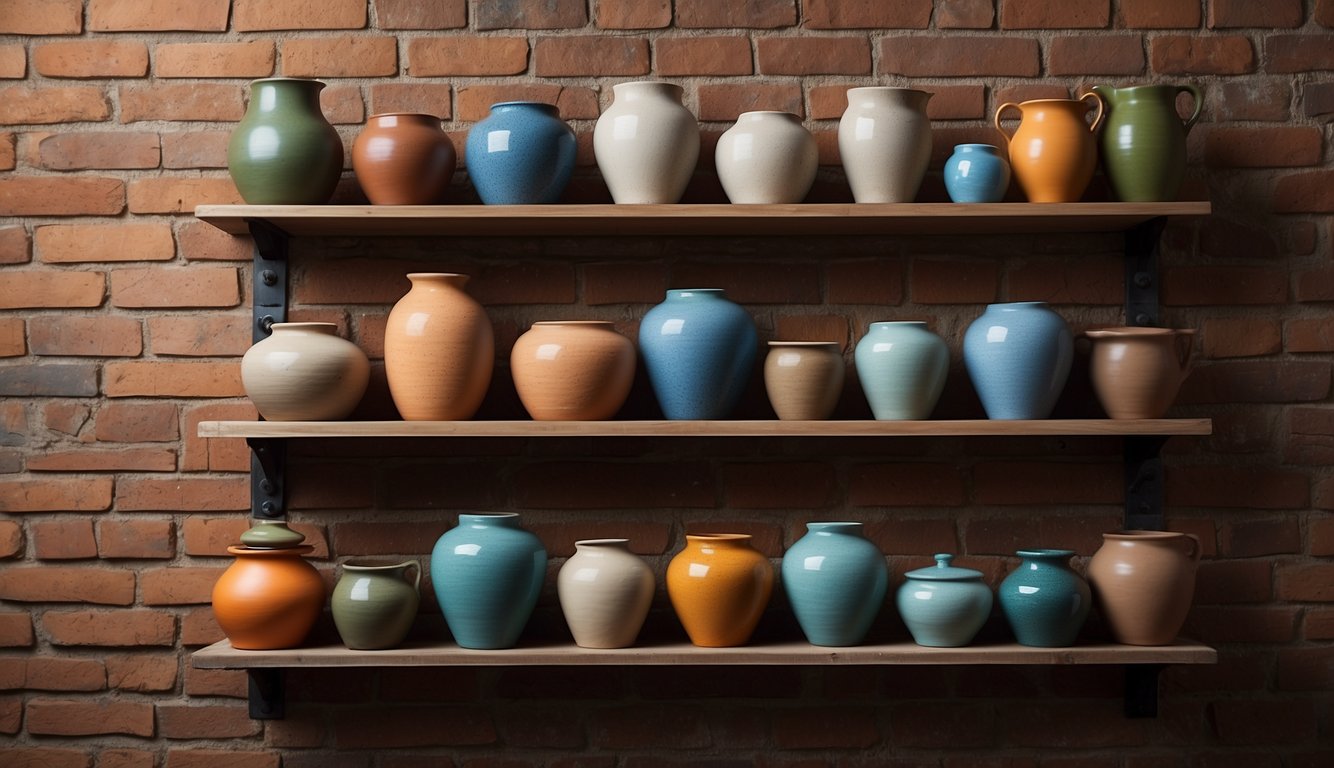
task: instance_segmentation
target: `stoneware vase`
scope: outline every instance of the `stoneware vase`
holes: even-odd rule
[[[1121,88],[1099,85],[1091,89],[1106,102],[1107,114],[1101,137],[1101,155],[1104,169],[1116,199],[1128,202],[1176,201],[1184,176],[1187,156],[1186,149],[1187,134],[1200,116],[1203,103],[1200,91],[1194,85],[1146,85]],[[1189,93],[1193,103],[1189,117],[1182,119],[1177,108],[1178,94]]]
[[[1070,567],[1070,560],[1075,554],[1072,550],[1052,549],[1032,549],[1015,552],[1021,559],[1020,565],[1003,579],[998,591],[998,599],[1002,610],[1018,642],[1023,645],[1041,647],[1064,647],[1073,646],[1092,605],[1090,589],[1087,582]]]
[[[683,92],[680,86],[663,82],[629,82],[613,85],[614,101],[597,120],[594,132],[594,154],[599,169],[615,203],[670,204],[679,202],[693,175],[699,155],[700,137],[698,124],[694,116],[682,103]]]
[[[667,290],[665,301],[649,310],[640,323],[639,346],[650,382],[663,412],[667,419],[722,419],[733,410],[746,386],[757,354],[758,336],[753,320],[745,310],[727,299],[722,289]]]
[[[958,203],[990,203],[1003,201],[1008,188],[1011,174],[1009,164],[993,144],[957,144],[944,165],[943,177],[947,192],[952,201]]]
[[[854,646],[862,642],[883,604],[888,586],[889,571],[880,549],[862,536],[862,524],[857,522],[813,522],[807,524],[807,533],[787,550],[781,564],[782,583],[800,627],[811,644],[821,646]]]
[[[610,420],[626,401],[633,383],[636,361],[633,342],[615,331],[613,323],[605,321],[543,321],[536,323],[515,341],[510,360],[511,372],[520,400],[534,420]]]
[[[492,105],[490,114],[471,128],[466,141],[465,150],[468,174],[483,203],[491,205],[546,204],[558,202],[570,180],[576,161],[576,142],[573,130],[560,118],[557,106],[535,102],[504,102]]]
[[[1124,644],[1150,646],[1172,644],[1184,623],[1192,603],[1196,571],[1201,552],[1198,538],[1190,534],[1161,531],[1125,531],[1103,534],[1103,544],[1089,562],[1088,577],[1095,598],[1116,641]]]
[[[761,553],[752,548],[750,534],[687,534],[685,548],[670,561],[666,575],[667,590],[673,609],[693,644],[702,647],[729,647],[746,645],[767,606],[772,591],[774,576],[772,565]]]
[[[930,647],[960,647],[968,645],[989,617],[994,598],[980,571],[951,565],[952,554],[936,554],[936,566],[914,570],[905,574],[906,580],[897,593],[896,602],[900,615],[917,644]]]
[[[944,341],[929,330],[925,322],[871,322],[866,335],[857,344],[854,356],[859,380],[876,420],[916,420],[929,418],[943,390],[949,366],[949,351]]]
[[[1092,179],[1097,162],[1097,146],[1095,135],[1103,116],[1103,103],[1097,94],[1089,93],[1078,99],[1043,99],[1000,105],[994,116],[994,126],[1009,140],[1009,159],[1012,173],[1030,202],[1038,203],[1078,202]],[[1002,113],[1008,109],[1017,109],[1020,113],[1020,123],[1012,137],[1001,127]],[[1095,112],[1092,123],[1085,121],[1091,104]]]
[[[321,111],[319,95],[325,84],[316,80],[297,78],[268,78],[252,81],[247,111],[231,133],[227,153],[228,170],[243,200],[250,205],[317,205],[327,203],[334,192],[342,171],[344,155],[342,140]]]
[[[818,168],[818,151],[815,139],[794,114],[777,111],[754,111],[742,113],[735,124],[721,135],[716,147],[715,164],[719,179],[730,202],[737,204],[784,204],[801,203],[814,181]]]
[[[387,320],[384,344],[385,369],[391,397],[404,420],[466,420],[474,415],[486,394],[491,379],[494,360],[494,338],[492,326],[483,308],[463,290],[469,276],[449,273],[415,273],[407,275],[412,289],[393,306]]]
[[[221,575],[212,590],[213,617],[234,648],[245,650],[267,650],[299,647],[303,642],[322,612],[325,595],[324,581],[317,570],[302,557],[314,549],[309,544],[292,547],[270,549],[232,546],[227,549],[236,559]]]
[[[1084,335],[1091,339],[1090,370],[1095,394],[1112,419],[1154,419],[1163,417],[1174,401],[1181,385],[1189,372],[1193,347],[1194,330],[1139,327],[1120,327],[1086,331]]]
[[[436,542],[431,555],[430,572],[436,597],[451,633],[459,647],[475,649],[502,649],[514,646],[535,607],[545,575],[547,555],[537,537],[519,526],[519,515],[513,513],[493,514],[460,514],[458,525],[441,536]]]
[[[352,164],[358,184],[371,203],[377,205],[426,205],[439,203],[454,173],[457,159],[454,146],[443,129],[439,118],[433,115],[416,113],[384,113],[371,116],[353,144]]]
[[[765,388],[771,405],[780,420],[827,420],[836,408],[843,387],[846,366],[840,344],[836,342],[806,341],[770,341],[763,369]]]
[[[393,648],[401,644],[411,629],[418,610],[421,567],[416,560],[392,564],[380,564],[352,561],[342,565],[342,574],[335,585],[330,602],[332,615],[336,628],[346,647],[356,650],[377,650]]]
[[[576,541],[576,552],[560,569],[557,579],[557,589],[560,606],[577,646],[591,648],[624,648],[633,646],[648,614],[655,590],[655,580],[652,570],[642,558],[630,552],[627,538]]]
[[[1066,322],[1043,302],[1018,302],[991,305],[965,330],[963,354],[966,369],[988,417],[992,419],[1043,419],[1049,416],[1065,385],[1073,359],[1073,340]]]
[[[271,421],[341,420],[350,415],[362,398],[369,382],[370,364],[364,352],[356,345],[336,335],[337,326],[333,323],[306,322],[302,323],[274,323],[270,336],[254,344],[242,357],[241,374],[243,387],[261,415]]]
[[[931,125],[926,113],[927,104],[933,94],[916,89],[882,86],[850,88],[847,93],[848,105],[840,121],[837,137],[841,160],[856,203],[908,203],[914,200],[927,170],[932,148]]]

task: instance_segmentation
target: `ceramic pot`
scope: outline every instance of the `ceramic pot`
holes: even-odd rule
[[[1073,646],[1092,606],[1090,586],[1068,565],[1074,551],[1057,549],[1034,549],[1015,552],[1021,559],[1020,565],[1003,580],[998,590],[998,598],[1002,610],[1020,645],[1040,647],[1064,647]]]
[[[1195,331],[1140,327],[1120,327],[1086,331],[1084,335],[1091,339],[1090,369],[1095,393],[1110,417],[1114,419],[1154,419],[1163,417],[1174,401],[1181,385],[1189,372]]]
[[[385,113],[371,116],[353,144],[352,165],[359,185],[371,203],[377,205],[430,205],[440,201],[455,171],[456,153],[452,143],[443,129],[439,118],[433,115],[412,113]]]
[[[992,419],[1043,419],[1049,416],[1065,385],[1073,359],[1073,339],[1065,321],[1043,302],[1017,302],[991,305],[966,329],[963,350],[965,366],[988,417]]]
[[[912,420],[929,418],[943,390],[949,366],[949,351],[944,341],[929,330],[925,322],[871,322],[866,335],[857,344],[854,355],[860,383],[877,420]]]
[[[594,149],[595,159],[615,203],[670,204],[679,202],[694,173],[699,152],[700,138],[698,124],[694,116],[682,103],[683,91],[678,85],[662,82],[629,82],[613,85],[614,103],[598,118],[594,132]]]
[[[1101,135],[1101,153],[1104,169],[1117,200],[1130,202],[1175,201],[1185,174],[1187,133],[1199,118],[1203,103],[1200,91],[1192,85],[1149,85],[1120,88],[1099,85],[1092,88],[1107,104],[1106,124]],[[1177,110],[1177,98],[1182,92],[1192,95],[1193,105],[1190,116],[1183,121]]]
[[[943,177],[947,192],[952,201],[958,203],[989,203],[1002,201],[1007,191],[1010,178],[1010,165],[995,146],[987,144],[960,144],[955,146],[952,155],[945,163]]]
[[[537,102],[505,102],[492,105],[490,114],[472,127],[468,134],[465,149],[468,174],[484,204],[548,204],[557,202],[568,184],[575,166],[576,144],[574,133],[560,117],[556,106]]]
[[[840,344],[836,342],[802,341],[770,341],[763,369],[764,383],[769,400],[779,420],[827,420],[837,405],[843,386],[846,367]]]
[[[228,170],[243,200],[249,205],[317,205],[326,203],[334,193],[342,171],[344,152],[342,140],[320,110],[319,94],[326,84],[316,80],[296,78],[268,78],[252,81],[247,111],[231,133],[227,153]]]
[[[306,537],[302,534],[290,528],[284,520],[278,519],[271,520],[255,519],[250,529],[239,536],[242,546],[253,549],[282,549],[300,546]]]
[[[720,136],[715,153],[715,164],[719,179],[730,202],[737,204],[770,204],[801,203],[814,181],[818,168],[818,151],[815,139],[794,114],[776,111],[754,111],[742,113],[735,124]]]
[[[469,276],[449,273],[414,273],[408,275],[412,289],[393,306],[388,317],[384,343],[385,370],[391,397],[404,420],[467,420],[475,414],[487,392],[494,362],[494,337],[491,324],[482,306],[463,291]]]
[[[629,551],[627,538],[576,541],[576,553],[561,567],[557,579],[558,598],[567,623],[578,646],[592,648],[625,648],[633,645],[650,609],[655,589],[655,581],[652,570],[642,559]]]
[[[310,544],[287,548],[267,549],[231,546],[227,551],[237,559],[221,575],[212,590],[213,615],[234,648],[246,650],[266,650],[290,648],[300,646],[321,614],[325,595],[324,582],[317,570],[301,556],[314,550]]]
[[[612,323],[604,321],[538,321],[515,341],[510,360],[511,372],[518,395],[528,413],[536,420],[603,420],[612,418],[624,403],[632,386],[636,363],[636,353],[632,342],[615,331]]]
[[[772,565],[761,553],[752,548],[750,534],[687,534],[685,548],[669,562],[666,575],[668,596],[676,614],[693,644],[702,647],[729,647],[745,645],[749,640],[767,605],[772,592],[774,577]]]
[[[1012,172],[1030,203],[1077,202],[1083,195],[1093,177],[1097,161],[1097,147],[1094,134],[1102,120],[1103,103],[1097,94],[1089,93],[1077,100],[1063,99],[1045,99],[1001,104],[994,116],[994,126],[1009,140],[1009,159]],[[1009,108],[1017,109],[1021,113],[1020,124],[1013,136],[1007,135],[1001,125],[1002,113]],[[1086,121],[1090,99],[1096,112],[1091,124]]]
[[[863,641],[882,605],[887,591],[889,572],[883,555],[876,546],[863,537],[861,522],[813,522],[806,525],[808,533],[791,546],[783,557],[781,568],[782,583],[800,627],[811,644],[821,646],[855,646]]]
[[[498,649],[514,647],[534,609],[544,580],[547,558],[546,553],[536,536],[519,527],[519,515],[512,513],[495,514],[460,514],[458,526],[448,531],[437,540],[431,555],[430,571],[437,600],[456,643],[463,648]]]
[[[331,612],[337,631],[348,649],[373,650],[393,648],[402,643],[411,629],[418,610],[421,567],[416,560],[394,564],[346,563],[342,566],[342,575],[336,583],[331,599]]]
[[[983,581],[983,574],[976,570],[952,566],[952,554],[936,554],[936,566],[911,571],[905,574],[906,580],[898,592],[896,602],[900,615],[917,644],[930,647],[960,647],[968,645],[987,620],[993,604],[992,592]]]
[[[665,301],[649,310],[641,322],[638,338],[647,373],[659,404],[667,419],[722,419],[733,410],[747,384],[757,352],[758,339],[754,322],[746,311],[727,299],[722,289],[667,290]]]
[[[913,203],[926,172],[932,148],[931,125],[926,113],[927,103],[933,94],[909,88],[873,86],[852,88],[847,91],[848,104],[838,127],[838,143],[841,159],[856,203]]]
[[[243,387],[261,415],[271,421],[341,420],[350,415],[362,398],[369,382],[370,364],[364,352],[356,345],[336,335],[337,326],[333,323],[307,322],[303,323],[274,323],[271,336],[254,344],[242,357],[241,372]]]
[[[1089,562],[1088,577],[1095,598],[1117,642],[1133,645],[1150,646],[1172,644],[1184,623],[1192,602],[1196,571],[1201,552],[1198,538],[1190,534],[1161,531],[1125,531],[1103,534],[1104,543]]]

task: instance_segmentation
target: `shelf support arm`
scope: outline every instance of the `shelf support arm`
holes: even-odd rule
[[[273,668],[254,668],[247,670],[249,715],[252,720],[277,720],[285,718],[285,683],[282,670]]]
[[[269,337],[273,323],[286,321],[288,305],[288,233],[266,221],[251,219],[248,224],[254,245],[253,256],[253,310],[252,341],[257,342]]]
[[[1125,680],[1124,713],[1127,718],[1154,718],[1158,716],[1159,676],[1162,666],[1157,664],[1132,664],[1125,667]]]
[[[1131,228],[1124,234],[1125,302],[1125,312],[1126,324],[1130,326],[1156,326],[1159,321],[1159,279],[1158,266],[1161,237],[1167,222],[1167,217],[1155,217]]]
[[[285,520],[285,482],[286,444],[284,440],[276,438],[247,438],[247,443],[251,449],[251,517],[261,520]]]

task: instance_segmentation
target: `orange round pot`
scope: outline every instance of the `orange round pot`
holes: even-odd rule
[[[525,408],[535,420],[603,420],[612,418],[624,403],[633,383],[636,355],[633,343],[615,331],[612,323],[604,321],[538,321],[515,342],[510,359],[511,372],[517,392]]]
[[[357,181],[371,203],[378,205],[425,205],[439,202],[455,170],[457,153],[437,117],[428,114],[406,113],[385,113],[371,116],[353,144],[352,163]]]
[[[774,578],[773,568],[768,559],[750,545],[750,534],[688,534],[686,547],[670,561],[666,575],[667,592],[674,610],[693,644],[704,647],[729,647],[746,645],[770,600]]]
[[[1115,639],[1121,643],[1144,646],[1168,645],[1173,642],[1185,621],[1193,598],[1196,569],[1200,555],[1199,539],[1191,534],[1162,531],[1123,531],[1103,534],[1104,543],[1089,561],[1088,577],[1092,590]]]
[[[994,115],[994,125],[1008,140],[1011,171],[1031,203],[1078,202],[1092,179],[1097,162],[1097,146],[1094,134],[1102,118],[1103,103],[1096,93],[1089,93],[1077,100],[1065,99],[1044,99],[1002,104]],[[1021,114],[1020,124],[1011,138],[1001,126],[1001,115],[1008,108],[1016,108]],[[1091,124],[1085,121],[1089,108],[1088,99],[1092,99],[1096,112]]]
[[[287,548],[267,549],[232,546],[227,551],[237,558],[215,583],[212,594],[212,605],[216,621],[235,649],[266,650],[297,647],[301,644],[321,614],[325,596],[324,582],[317,570],[301,556],[314,550],[310,544]]]
[[[1110,417],[1114,419],[1154,419],[1163,417],[1172,404],[1189,370],[1195,331],[1144,327],[1118,327],[1086,331],[1084,335],[1091,339],[1090,371],[1095,393]]]

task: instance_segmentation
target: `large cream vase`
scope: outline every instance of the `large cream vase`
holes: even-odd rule
[[[613,86],[614,102],[598,119],[594,132],[594,152],[596,161],[614,201],[619,204],[673,204],[679,202],[694,172],[699,153],[700,137],[698,124],[694,116],[682,103],[682,89],[675,84],[645,81],[621,83]]]

